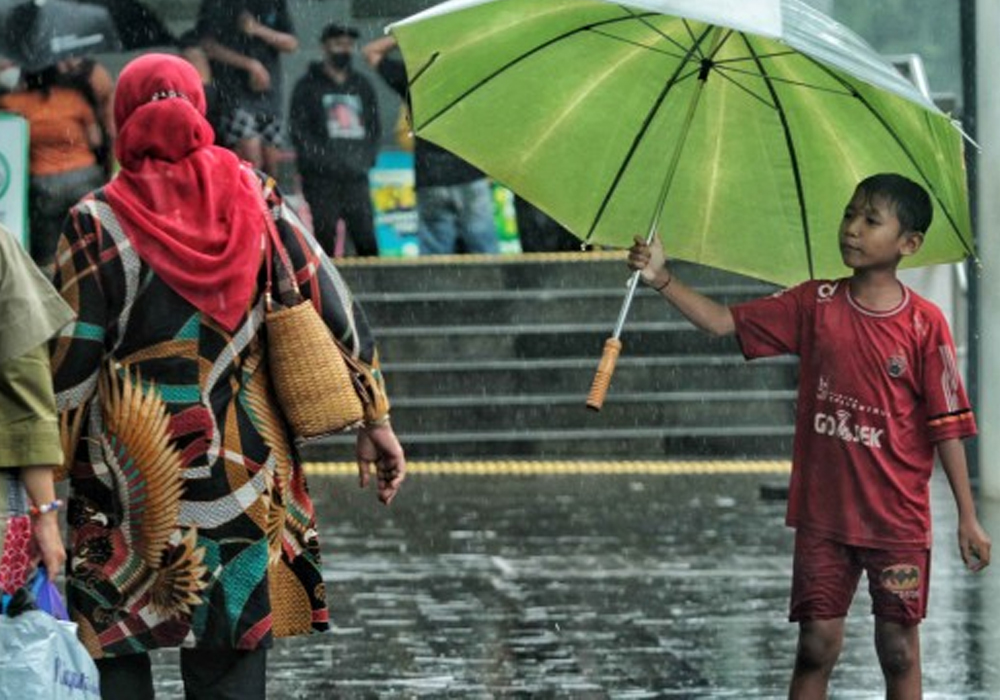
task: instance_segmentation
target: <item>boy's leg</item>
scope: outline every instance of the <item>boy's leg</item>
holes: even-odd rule
[[[283,123],[281,117],[277,115],[259,114],[257,118],[257,128],[260,139],[262,169],[273,177],[278,178],[285,145],[283,135]]]
[[[919,636],[919,624],[926,615],[930,569],[930,550],[922,549],[893,551],[879,550],[865,550],[864,563],[869,581],[869,590],[872,600],[872,611],[875,616],[875,646],[886,683],[886,698],[921,698],[921,666]]]
[[[444,186],[421,187],[416,192],[418,219],[418,240],[421,255],[452,254],[456,252],[456,212],[451,188]]]
[[[458,211],[460,238],[464,242],[465,252],[471,253],[492,254],[500,252],[494,215],[493,191],[489,179],[483,178],[472,182],[453,186],[459,198]]]
[[[844,633],[844,618],[804,621],[800,623],[796,655],[792,678],[789,689],[789,699],[794,700],[826,699],[829,679],[841,651]]]
[[[248,161],[254,168],[263,169],[263,149],[254,114],[240,107],[232,109],[221,118],[219,127],[222,134],[216,134],[220,142],[244,160]]]
[[[375,232],[374,217],[369,183],[367,178],[345,181],[342,186],[343,194],[343,219],[349,235],[354,244],[355,250],[358,256],[377,256],[379,251]]]
[[[876,617],[875,630],[875,645],[886,684],[886,699],[891,700],[919,700],[922,696],[922,680],[919,635],[919,625],[906,625]]]
[[[331,180],[314,176],[310,176],[302,178],[302,185],[303,195],[309,205],[312,220],[314,237],[330,258],[335,257],[336,229],[338,220],[340,216],[340,206],[341,200],[336,193],[331,191],[334,186]]]
[[[829,679],[840,653],[843,641],[845,619],[863,569],[855,554],[854,548],[799,529],[796,533],[793,563],[793,577],[789,620],[799,623],[799,636],[793,673],[789,688],[789,698],[796,700],[826,697]]]

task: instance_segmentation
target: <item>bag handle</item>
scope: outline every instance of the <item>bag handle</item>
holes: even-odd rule
[[[304,299],[297,281],[294,268],[287,250],[282,242],[271,212],[262,193],[257,198],[264,222],[266,231],[265,238],[265,252],[266,274],[265,299],[266,309],[271,312],[273,306],[273,291],[272,269],[274,257],[276,251],[280,263],[285,272],[290,290],[294,294],[295,303],[301,303]]]

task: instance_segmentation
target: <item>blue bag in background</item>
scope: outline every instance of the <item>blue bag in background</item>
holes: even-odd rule
[[[43,567],[39,567],[34,579],[14,595],[8,607],[8,614],[0,614],[0,700],[100,700],[100,688],[97,667],[77,635],[77,625],[66,620],[66,609],[58,588],[49,581]],[[55,619],[60,613],[64,619]]]
[[[46,568],[40,564],[37,568],[32,579],[28,581],[27,585],[38,609],[48,613],[59,620],[68,621],[69,616],[61,595],[56,585],[49,580]]]

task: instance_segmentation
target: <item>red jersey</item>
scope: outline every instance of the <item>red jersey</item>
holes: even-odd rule
[[[957,367],[955,348],[942,311],[904,286],[904,299],[896,309],[883,312],[868,311],[850,296],[848,280],[811,281],[775,295],[732,307],[738,339],[746,359],[794,353],[800,357],[798,401],[787,523],[850,545],[886,549],[903,546],[930,547],[929,483],[934,463],[934,444],[941,440],[974,436],[977,427]]]

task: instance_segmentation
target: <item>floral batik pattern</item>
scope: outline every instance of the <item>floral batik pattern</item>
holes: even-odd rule
[[[169,646],[246,649],[269,645],[273,637],[305,634],[329,627],[314,511],[298,454],[275,402],[266,371],[262,289],[268,274],[262,258],[257,292],[239,327],[228,333],[169,288],[136,254],[100,190],[75,206],[65,227],[57,258],[56,285],[78,315],[53,347],[53,371],[71,490],[68,513],[71,534],[67,599],[82,640],[95,657],[124,655]],[[378,375],[374,344],[366,320],[335,269],[268,180],[261,185],[304,294],[311,298],[335,335]]]

